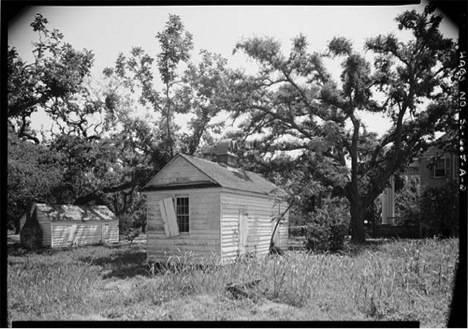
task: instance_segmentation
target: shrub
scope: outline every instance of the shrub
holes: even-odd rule
[[[459,207],[458,186],[452,183],[447,184],[439,187],[430,187],[425,189],[421,198],[421,223],[426,229],[426,235],[437,235],[443,237],[456,236],[458,232]]]
[[[146,233],[146,212],[145,208],[140,206],[133,212],[132,216],[133,228],[137,229],[141,228],[142,233]]]
[[[400,189],[395,195],[395,210],[398,215],[397,220],[395,224],[400,225],[418,225],[420,217],[419,196],[419,192],[420,180],[419,176],[411,176],[406,179],[404,185]]]
[[[126,235],[126,234],[130,233],[131,230],[133,226],[133,219],[131,215],[127,214],[121,214],[119,217],[119,230],[120,234]]]
[[[345,236],[348,232],[350,219],[347,201],[343,199],[333,198],[335,199],[325,199],[323,207],[310,214],[310,218],[307,224],[306,237],[306,248],[316,251],[337,251],[343,249]]]
[[[35,219],[36,215],[36,210],[31,216],[28,211],[27,215],[26,213],[27,218],[21,233],[20,236],[21,244],[26,248],[34,250],[40,248],[42,245],[42,230],[39,224]]]

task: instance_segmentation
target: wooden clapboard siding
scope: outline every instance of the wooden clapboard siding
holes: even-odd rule
[[[102,226],[101,231],[102,237],[102,241],[106,243],[115,243],[119,242],[119,224],[117,220],[116,221],[104,222],[101,223]]]
[[[64,247],[88,245],[98,244],[102,242],[102,234],[101,230],[102,226],[102,222],[98,221],[78,222],[69,222],[51,222],[51,243],[52,247]]]
[[[259,257],[266,255],[269,250],[270,240],[274,224],[271,220],[272,216],[277,214],[277,210],[273,198],[259,195],[255,196],[250,193],[235,192],[231,190],[224,189],[221,193],[220,199],[221,203],[221,248],[222,262],[227,263],[231,262],[237,257],[240,252],[239,243],[239,211],[246,210],[249,217],[247,250]],[[279,227],[280,245],[286,246],[288,233],[287,226],[287,220]]]
[[[42,232],[42,246],[45,247],[50,247],[51,245],[51,226],[50,222],[46,223],[41,223],[39,224],[41,228]]]
[[[280,224],[277,229],[277,238],[275,242],[277,246],[283,249],[287,249],[288,245],[288,236],[289,232],[288,228],[289,224],[288,217],[289,214],[286,214],[284,219]],[[287,209],[288,205],[287,203],[283,202],[282,201],[280,209],[280,213],[282,213]]]
[[[200,259],[204,257],[214,257],[220,255],[220,234],[219,188],[205,188],[201,189],[197,189],[145,192],[146,197],[147,217],[147,255],[149,261],[160,262],[164,262],[171,256],[178,256],[189,253]],[[187,196],[189,199],[189,233],[181,233],[177,236],[167,237],[164,229],[164,225],[161,215],[159,201],[168,198],[173,198],[177,196]]]
[[[184,183],[203,182],[211,182],[211,179],[187,161],[180,157],[176,157],[158,173],[156,176],[151,179],[151,180],[146,186],[155,185],[180,184]]]

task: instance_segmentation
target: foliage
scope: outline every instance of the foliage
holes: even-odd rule
[[[123,214],[119,216],[119,234],[124,235],[126,235],[132,230],[133,222],[132,218],[130,214]]]
[[[33,218],[37,215],[35,213],[31,214],[30,212],[26,212],[25,217],[26,217],[25,222],[22,229],[20,237],[21,244],[25,247],[31,250],[36,250],[42,247],[42,240],[43,234],[42,229],[39,223]]]
[[[54,188],[60,183],[63,178],[63,169],[60,164],[61,158],[60,154],[51,150],[44,146],[21,140],[14,134],[8,134],[8,180],[7,185],[8,193],[7,222],[9,227],[14,227],[18,228],[18,219],[25,211],[29,209],[33,202],[51,202],[55,201]]]
[[[382,209],[380,204],[379,199],[377,199],[367,207],[365,212],[364,215],[364,220],[368,222],[367,223],[368,225],[373,226],[379,222],[380,221]]]
[[[120,53],[113,66],[105,69],[106,85],[98,90],[91,88],[88,80],[93,61],[92,51],[74,49],[59,31],[49,29],[47,19],[38,13],[31,25],[39,38],[34,47],[34,63],[25,63],[14,48],[8,48],[8,115],[12,135],[33,141],[53,154],[51,165],[59,178],[42,191],[34,190],[34,185],[16,183],[13,203],[17,213],[33,199],[48,200],[48,194],[56,196],[56,202],[89,203],[105,203],[119,215],[128,215],[141,210],[142,200],[137,191],[179,151],[195,155],[204,143],[212,142],[215,134],[220,133],[225,124],[214,120],[221,110],[230,110],[236,118],[244,119],[236,136],[240,141],[242,157],[247,160],[247,169],[255,169],[290,191],[299,211],[311,211],[310,202],[322,193],[346,197],[350,204],[352,237],[356,242],[363,239],[363,212],[383,189],[389,177],[408,163],[409,159],[425,148],[427,139],[437,130],[453,123],[455,85],[451,80],[456,64],[456,43],[442,36],[438,30],[441,19],[430,5],[422,13],[406,12],[396,18],[400,28],[413,33],[413,39],[406,43],[400,42],[392,35],[375,37],[365,44],[374,57],[373,64],[356,51],[348,40],[338,37],[333,39],[325,53],[309,52],[306,38],[302,34],[294,39],[290,53],[283,55],[278,42],[270,38],[253,38],[237,44],[235,51],[242,51],[259,63],[259,75],[251,76],[241,71],[230,71],[221,56],[203,50],[198,64],[191,62],[192,38],[177,15],[170,15],[162,31],[155,35],[161,51],[153,57],[140,47],[133,47],[128,54]],[[393,121],[393,127],[381,138],[367,130],[359,116],[362,111],[383,113]],[[31,113],[44,110],[56,123],[59,130],[40,140],[30,126]],[[334,82],[322,63],[326,57],[342,60],[341,82]],[[187,133],[180,133],[175,120],[177,114],[190,117]],[[27,181],[13,163],[8,168],[17,172],[11,175],[18,181]],[[259,135],[258,142],[250,146],[245,141],[250,135]],[[137,117],[135,108],[153,111],[145,117]],[[424,110],[419,106],[424,100],[430,103]],[[285,154],[293,150],[298,156]]]
[[[400,190],[395,192],[395,212],[399,221],[394,224],[401,225],[419,225],[419,221],[421,217],[420,208],[420,180],[418,176],[408,176],[408,177],[404,184]]]
[[[84,174],[79,171],[87,165],[92,164],[91,157],[78,158],[79,154],[86,154],[86,150],[91,149],[93,141],[99,139],[98,124],[92,123],[94,115],[102,111],[101,103],[92,97],[89,89],[86,85],[93,62],[93,53],[87,50],[78,51],[64,41],[64,35],[55,29],[51,31],[47,26],[47,19],[38,13],[31,25],[39,40],[33,44],[34,61],[28,64],[22,60],[15,48],[9,46],[8,57],[8,80],[9,164],[8,168],[9,186],[9,221],[15,223],[22,212],[27,210],[33,201],[50,202],[73,202],[79,195],[73,188],[82,189],[83,178],[79,182],[77,178]],[[42,110],[53,120],[60,131],[51,131],[48,137],[42,129],[42,139],[38,139],[37,132],[31,129],[30,124],[31,114]],[[32,141],[38,145],[33,145],[27,141]],[[94,148],[94,155],[99,154]]]
[[[14,48],[8,48],[8,113],[11,129],[9,135],[32,140],[40,146],[36,149],[53,154],[47,164],[52,176],[46,188],[35,189],[35,185],[44,185],[47,175],[22,177],[36,170],[37,175],[41,175],[43,170],[37,167],[31,159],[39,150],[23,157],[32,145],[16,143],[14,147],[17,157],[13,157],[9,165],[10,188],[10,202],[9,213],[16,219],[33,200],[81,204],[93,203],[106,204],[119,216],[128,217],[144,227],[143,200],[138,191],[147,181],[169,161],[175,150],[183,148],[193,154],[204,139],[211,138],[208,129],[218,129],[219,125],[209,122],[220,110],[211,100],[221,96],[222,84],[226,61],[217,55],[204,51],[199,65],[190,64],[190,52],[193,47],[191,34],[186,32],[179,16],[170,15],[164,30],[156,35],[162,50],[155,60],[142,49],[135,46],[128,57],[122,54],[118,57],[114,68],[107,68],[104,72],[107,77],[106,83],[103,87],[89,86],[88,79],[93,62],[93,54],[88,50],[78,51],[65,41],[61,31],[48,29],[48,20],[38,13],[31,25],[38,37],[33,50],[35,59],[33,63],[25,63]],[[30,127],[31,114],[41,109],[55,121],[55,127],[48,136],[41,130],[42,140]],[[149,105],[163,117],[155,121],[147,116],[143,118],[136,115],[136,104],[129,94],[140,90],[139,104],[144,106]],[[189,124],[194,133],[177,135],[178,128],[174,123],[174,113],[189,113],[193,116]],[[156,83],[151,66],[155,61],[165,87],[159,92],[155,87]],[[19,169],[19,163],[23,161],[29,169]],[[186,63],[187,69],[179,73],[181,63]],[[24,152],[17,149],[24,146]],[[36,183],[27,182],[30,178]]]
[[[192,154],[196,152],[203,141],[211,139],[210,131],[214,131],[223,125],[210,122],[221,111],[216,100],[222,96],[225,89],[223,82],[226,60],[218,55],[202,50],[200,63],[196,65],[190,61],[190,53],[193,47],[192,36],[185,28],[180,18],[176,15],[170,15],[164,29],[155,36],[162,51],[154,58],[139,47],[133,47],[128,55],[120,54],[113,67],[105,68],[104,75],[108,78],[105,93],[105,102],[109,111],[108,122],[111,126],[116,123],[122,124],[122,128],[112,133],[111,137],[121,151],[120,162],[128,177],[125,184],[120,184],[125,190],[106,197],[112,197],[115,208],[120,209],[119,205],[123,205],[123,209],[117,213],[144,227],[145,219],[142,197],[135,193],[158,171],[168,162],[177,151]],[[158,116],[147,115],[144,119],[129,116],[130,108],[142,106],[154,112]],[[187,133],[180,133],[181,129],[175,123],[175,114],[191,115]],[[160,83],[154,75],[153,63],[156,64],[163,86],[159,88]],[[132,94],[138,95],[138,104],[134,104],[131,99]],[[121,95],[131,96],[126,98]]]
[[[349,230],[349,207],[345,199],[334,198],[336,199],[326,199],[322,208],[318,209],[309,215],[309,220],[307,221],[306,240],[306,247],[311,250],[318,251],[328,251],[335,252],[343,249],[345,238]]]
[[[154,113],[158,114],[158,119],[151,123],[157,128],[157,147],[160,160],[163,164],[167,163],[174,155],[179,150],[193,155],[199,148],[201,142],[211,139],[210,131],[218,131],[222,124],[215,124],[211,122],[223,107],[218,105],[227,89],[223,81],[226,70],[226,60],[220,56],[204,50],[200,52],[201,60],[198,66],[191,62],[190,53],[193,47],[192,36],[185,28],[180,18],[176,15],[170,15],[163,31],[158,33],[156,37],[162,51],[154,58],[149,55],[140,47],[133,47],[129,55],[119,54],[114,67],[105,68],[104,73],[113,84],[108,91],[108,98],[110,103],[117,103],[119,98],[115,95],[128,91],[139,93],[139,105],[148,106]],[[180,128],[175,122],[175,114],[189,115],[188,132],[180,133]],[[157,66],[163,86],[158,88],[159,82],[153,75],[153,62]]]
[[[39,40],[35,42],[33,51],[34,63],[26,63],[22,60],[14,47],[8,47],[8,116],[10,123],[14,124],[19,137],[27,138],[39,143],[38,139],[30,128],[30,115],[41,108],[55,120],[62,120],[70,126],[80,129],[81,123],[73,118],[81,112],[91,113],[95,111],[96,103],[89,98],[89,91],[84,84],[86,79],[89,75],[93,62],[93,53],[85,49],[81,51],[75,49],[68,43],[64,42],[62,33],[55,29],[49,30],[47,26],[48,21],[40,14],[36,14],[35,19],[30,25],[38,35]]]
[[[450,39],[444,38],[439,31],[440,17],[434,13],[434,7],[428,5],[422,13],[408,11],[398,16],[399,29],[411,32],[413,37],[409,42],[401,42],[394,35],[380,36],[366,41],[366,50],[371,51],[374,59],[372,63],[353,49],[351,43],[342,37],[331,40],[325,55],[315,52],[308,52],[306,38],[301,35],[294,39],[289,55],[282,54],[279,43],[273,39],[255,37],[237,44],[235,51],[242,51],[258,63],[259,73],[252,76],[240,71],[233,72],[230,77],[231,91],[227,108],[232,111],[234,117],[243,119],[238,136],[256,136],[256,158],[271,157],[282,151],[299,153],[307,166],[321,172],[323,178],[337,177],[339,184],[331,186],[341,189],[350,204],[352,239],[358,243],[364,240],[364,211],[384,189],[390,176],[403,168],[411,159],[427,147],[427,141],[433,137],[435,131],[444,129],[454,121],[456,108],[453,91],[457,87],[452,80],[456,67],[456,43]],[[362,112],[380,113],[386,115],[392,123],[391,128],[381,137],[369,131],[360,118]],[[324,67],[323,62],[324,57],[342,59],[342,70],[340,83],[333,80]],[[318,157],[327,160],[322,167],[314,167],[313,160]],[[430,104],[422,108],[423,101]]]
[[[184,84],[178,92],[178,96],[181,101],[181,105],[186,109],[184,111],[193,115],[188,124],[189,132],[181,134],[180,139],[181,151],[188,154],[193,154],[197,152],[202,142],[209,144],[213,142],[213,133],[219,134],[225,122],[214,123],[212,119],[223,109],[222,105],[226,96],[229,91],[226,83],[227,67],[227,60],[218,55],[202,50],[200,54],[202,58],[198,65],[190,63],[184,74],[183,80]]]
[[[426,232],[429,236],[436,235],[444,237],[458,236],[459,226],[459,191],[458,186],[454,183],[446,183],[448,184],[438,187],[428,187],[423,191],[420,202],[421,212],[421,221]]]
[[[408,241],[401,240],[347,246],[344,253],[330,254],[295,252],[287,252],[281,257],[276,256],[263,259],[252,259],[225,266],[198,266],[187,263],[177,267],[166,267],[152,275],[147,271],[145,249],[138,245],[109,248],[101,246],[59,251],[45,250],[39,253],[20,254],[18,250],[10,250],[8,260],[8,320],[234,320],[332,320],[419,321],[422,327],[446,327],[450,301],[453,291],[454,273],[458,250],[458,239],[428,239]],[[246,283],[255,279],[261,279],[259,286],[249,290],[256,298],[234,300],[225,289],[228,283]],[[190,260],[190,254],[185,259]]]

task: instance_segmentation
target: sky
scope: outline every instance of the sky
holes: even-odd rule
[[[306,35],[310,51],[322,51],[334,36],[342,36],[352,40],[356,50],[362,49],[366,40],[379,34],[395,33],[402,41],[409,40],[409,33],[399,31],[394,18],[404,11],[415,9],[422,12],[423,5],[402,5],[398,6],[119,6],[46,6],[30,7],[15,21],[8,25],[8,44],[17,48],[20,55],[27,62],[32,61],[32,44],[37,38],[30,25],[36,13],[41,13],[49,22],[49,29],[58,28],[64,35],[64,39],[75,48],[92,50],[95,55],[92,79],[98,82],[102,80],[102,71],[105,67],[112,66],[120,52],[128,53],[133,46],[140,46],[154,57],[159,51],[155,35],[163,29],[170,13],[180,16],[185,27],[193,36],[194,50],[191,56],[196,63],[201,48],[219,54],[228,59],[228,65],[233,68],[244,68],[248,71],[255,69],[255,64],[240,53],[232,54],[236,43],[254,36],[264,36],[276,38],[281,44],[285,54],[290,48],[292,39],[300,34]],[[367,114],[361,116],[371,130],[381,134],[389,127],[388,120],[379,114]],[[441,23],[441,31],[445,36],[458,39],[458,29],[446,19]],[[36,129],[49,126],[50,122],[43,114],[39,113],[32,116],[32,126]],[[328,69],[337,80],[339,77],[339,63],[331,63]],[[184,124],[185,119],[179,118],[179,124]]]

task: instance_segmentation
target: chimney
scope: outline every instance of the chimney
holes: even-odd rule
[[[228,139],[223,139],[218,142],[214,145],[206,148],[202,153],[203,157],[208,160],[233,167],[238,167],[238,158],[236,154],[237,146],[234,140]]]

